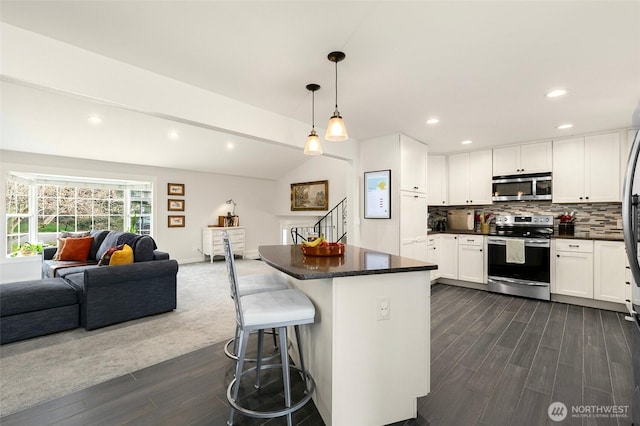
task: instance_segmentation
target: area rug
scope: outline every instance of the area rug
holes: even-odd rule
[[[180,265],[177,280],[177,310],[92,331],[78,329],[0,346],[0,415],[5,416],[24,409],[68,394],[230,338],[235,330],[234,306],[229,294],[229,286],[224,260],[212,263],[199,263]],[[238,260],[236,264],[238,276],[271,272],[276,271],[259,260]]]

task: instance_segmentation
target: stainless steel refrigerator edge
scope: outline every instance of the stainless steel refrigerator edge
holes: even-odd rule
[[[622,208],[622,217],[625,246],[633,279],[632,286],[632,296],[630,302],[630,310],[629,319],[633,322],[632,340],[633,390],[631,410],[633,425],[640,426],[640,304],[640,266],[638,257],[639,233],[639,195],[633,193],[637,167],[640,154],[640,130],[635,136],[629,157],[623,189]]]

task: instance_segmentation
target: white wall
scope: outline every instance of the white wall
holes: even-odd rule
[[[280,229],[288,233],[291,227],[302,226],[312,226],[347,196],[348,185],[353,183],[351,176],[351,163],[347,161],[329,157],[324,155],[312,158],[303,165],[290,171],[276,181],[276,195],[274,201],[274,210],[280,224]],[[291,183],[298,183],[318,181],[328,180],[329,209],[324,211],[291,211]],[[350,211],[348,206],[348,215]]]
[[[202,242],[201,229],[216,224],[218,215],[225,215],[230,207],[224,202],[232,197],[237,204],[236,211],[241,225],[246,226],[246,244],[247,256],[256,257],[258,245],[279,244],[278,220],[273,213],[273,203],[277,183],[272,181],[182,170],[86,160],[9,151],[0,151],[0,176],[4,179],[7,171],[24,171],[77,176],[108,178],[123,178],[152,181],[154,185],[154,196],[155,204],[153,235],[160,250],[169,252],[170,256],[182,263],[202,261],[200,251]],[[167,223],[167,186],[168,182],[185,184],[185,196],[171,198],[183,198],[185,202],[185,228],[168,228]],[[14,268],[25,268],[24,264],[0,257],[3,277],[14,278]],[[0,191],[0,212],[6,212],[5,195],[6,187],[2,185]],[[3,226],[0,235],[0,251],[6,252],[6,230]],[[35,278],[31,267],[26,266],[31,272],[25,275],[25,279],[39,278],[39,268]],[[169,214],[183,214],[174,211]]]
[[[400,212],[399,208],[400,202],[400,134],[381,137],[361,142],[360,174],[358,188],[364,188],[363,176],[364,172],[391,169],[391,219],[365,219],[362,213],[359,228],[359,246],[398,255],[400,251]],[[360,211],[364,212],[364,197],[359,197]]]

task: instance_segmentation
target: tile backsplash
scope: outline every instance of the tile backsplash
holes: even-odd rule
[[[576,218],[575,227],[576,233],[588,233],[595,236],[622,236],[622,230],[618,223],[621,218],[621,203],[591,203],[569,204],[553,204],[549,202],[506,202],[483,206],[473,206],[476,213],[482,212],[497,215],[554,215],[554,224],[556,233],[559,221],[558,217],[565,212],[575,211]],[[435,220],[446,217],[447,211],[452,210],[466,210],[471,208],[464,206],[453,206],[447,207],[433,206],[428,209],[430,220]]]

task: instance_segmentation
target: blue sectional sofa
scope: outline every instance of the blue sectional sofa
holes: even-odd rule
[[[177,304],[177,282],[178,262],[170,258],[168,253],[157,250],[155,242],[151,237],[116,231],[91,231],[93,239],[89,257],[85,262],[53,260],[56,247],[44,248],[41,281],[22,282],[0,285],[1,344],[72,328],[73,319],[68,318],[70,311],[76,310],[76,324],[90,330],[130,320],[173,310]],[[134,254],[134,262],[129,264],[106,266],[98,266],[99,260],[108,249],[124,242],[131,246]],[[47,309],[56,309],[65,306],[65,319],[56,326],[51,324],[46,325],[29,319],[42,317]],[[47,300],[43,303],[25,302],[29,300]],[[48,284],[56,285],[59,289],[56,293]],[[63,290],[71,288],[73,294]],[[77,302],[71,300],[75,294]]]

